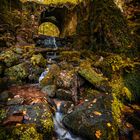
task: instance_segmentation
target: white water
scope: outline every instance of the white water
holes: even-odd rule
[[[81,138],[74,135],[67,129],[66,129],[62,123],[62,121],[63,115],[60,110],[61,102],[62,101],[57,102],[59,101],[55,101],[57,107],[57,111],[55,112],[55,116],[53,117],[54,123],[55,131],[57,135],[57,140],[83,140]]]

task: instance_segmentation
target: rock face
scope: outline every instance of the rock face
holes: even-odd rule
[[[65,115],[64,119],[63,117],[63,122],[65,126],[69,128],[73,132],[82,136],[89,140],[98,139],[104,140],[105,139],[111,140],[112,139],[117,139],[117,130],[115,127],[115,126],[112,114],[111,103],[112,98],[111,94],[107,94],[92,90],[88,93],[85,93],[89,96],[85,96],[84,100],[85,100],[84,102],[75,107],[74,111],[69,114]],[[89,95],[90,93],[90,97]]]

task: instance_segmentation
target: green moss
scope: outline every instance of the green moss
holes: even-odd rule
[[[104,61],[98,62],[98,60],[95,64],[95,66],[100,67],[105,75],[110,78],[111,78],[113,74],[122,73],[124,71],[133,70],[133,69],[135,66],[135,62],[134,62],[129,58],[124,58],[123,56],[115,54],[111,54],[109,55],[102,60]]]
[[[26,78],[28,75],[28,71],[27,67],[28,69],[28,64],[26,63],[23,63],[16,65],[5,70],[5,75],[8,76],[11,81],[19,81]]]
[[[60,53],[60,60],[63,60],[69,62],[79,62],[80,60],[80,52],[78,51],[64,51]]]
[[[95,86],[99,86],[104,85],[104,84],[107,79],[107,78],[104,77],[103,74],[100,74],[95,71],[91,65],[92,64],[87,61],[82,61],[84,62],[81,62],[79,71],[78,72],[78,73],[92,84]]]
[[[19,55],[15,53],[11,50],[7,50],[9,51],[2,52],[0,55],[0,61],[5,63],[7,67],[9,67],[18,63],[19,61],[20,55]]]
[[[46,59],[40,54],[36,54],[38,55],[33,55],[31,58],[31,62],[33,65],[37,65],[45,67],[46,65]]]
[[[42,129],[42,133],[44,134],[45,139],[51,139],[51,138],[53,134],[54,128],[54,124],[52,118],[52,114],[48,112],[44,112],[46,113],[43,113],[42,118],[42,120],[41,118],[40,120]],[[45,119],[43,119],[43,118],[47,118]]]
[[[13,139],[26,140],[42,140],[43,139],[41,134],[37,132],[35,125],[29,124],[25,124],[27,125],[21,125],[17,127],[14,128],[12,132],[12,137]]]

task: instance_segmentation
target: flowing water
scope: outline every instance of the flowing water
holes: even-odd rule
[[[56,110],[55,114],[53,118],[55,131],[57,135],[57,140],[81,140],[83,139],[73,134],[66,128],[65,127],[62,122],[63,116],[63,114],[60,109],[61,105],[63,101],[58,100],[54,100],[57,107],[57,112]]]
[[[60,109],[61,105],[64,102],[56,99],[54,99],[55,104],[57,108],[55,113],[53,117],[54,126],[56,135],[56,140],[83,140],[83,139],[73,134],[66,128],[65,127],[62,122],[63,116],[64,116]],[[54,62],[56,63],[55,59],[57,59],[57,54],[54,52],[48,52],[46,57],[49,61]],[[43,72],[42,73],[40,77],[39,78],[39,84],[40,82],[48,73],[50,68],[51,68],[51,64],[54,64],[52,63],[48,65],[47,64],[47,69]],[[55,47],[56,48],[57,48],[57,44],[55,38],[53,39],[53,43]],[[50,44],[46,44],[46,46],[48,45]]]
[[[61,105],[61,104],[64,102],[56,99],[54,99],[55,104],[57,108],[55,113],[53,117],[54,126],[56,135],[56,140],[81,140],[83,139],[79,137],[74,135],[75,134],[73,134],[66,128],[65,127],[62,122],[63,116],[63,114],[60,109]],[[44,71],[39,78],[39,83],[45,76],[49,72],[49,68],[52,66],[50,64],[47,69],[47,70]]]

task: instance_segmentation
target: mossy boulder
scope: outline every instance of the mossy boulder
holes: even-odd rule
[[[32,64],[32,62],[27,60],[26,62],[21,63],[17,65],[12,66],[12,67],[5,69],[4,75],[8,77],[11,82],[23,82],[24,84],[25,80],[27,82],[33,81],[31,82],[38,82],[38,79],[40,75],[43,71],[46,64],[44,63],[46,62],[44,58],[43,60],[45,61],[43,62],[38,63],[40,64]]]
[[[18,126],[11,128],[7,129],[9,128],[2,128],[1,126],[0,131],[1,132],[0,139],[3,140],[1,139],[10,140],[8,139],[13,140],[17,139],[24,140],[43,140],[42,134],[37,132],[36,126],[33,124],[22,124],[24,125],[19,124]]]
[[[28,72],[28,63],[24,62],[23,63],[16,65],[12,67],[6,69],[5,72],[5,76],[6,76],[12,81],[20,81],[25,79],[26,78],[27,78],[29,70]]]
[[[126,70],[132,69],[134,69],[132,68],[136,65],[135,64],[130,58],[127,58],[118,54],[107,54],[109,55],[105,54],[108,56],[102,57],[102,61],[99,61],[95,62],[94,66],[95,64],[95,66],[100,68],[105,75],[109,78],[110,78],[114,75],[112,74],[121,73],[122,73],[123,70],[128,71]]]
[[[73,133],[79,134],[79,135],[84,137],[89,140],[98,139],[105,140],[103,139],[113,140],[111,139],[117,140],[118,138],[117,129],[118,129],[114,121],[112,113],[111,103],[113,99],[111,94],[107,93],[103,93],[93,90],[87,90],[84,95],[85,95],[83,99],[85,101],[75,107],[74,111],[64,116],[63,121],[64,125],[70,129],[71,129]]]
[[[0,56],[0,61],[4,63],[6,63],[4,64],[8,67],[10,67],[19,63],[19,59],[21,58],[21,55],[15,53],[11,50],[7,50],[7,51],[1,53]]]
[[[79,74],[89,82],[92,84],[97,88],[103,91],[109,90],[108,89],[107,80],[109,80],[105,77],[104,77],[102,73],[96,72],[96,69],[93,67],[92,66],[90,62],[88,61],[83,61],[82,63],[81,61],[80,67],[78,71]]]
[[[45,58],[40,54],[36,54],[38,55],[33,55],[31,58],[31,63],[34,65],[38,65],[44,67],[46,66],[46,62],[47,62]]]

